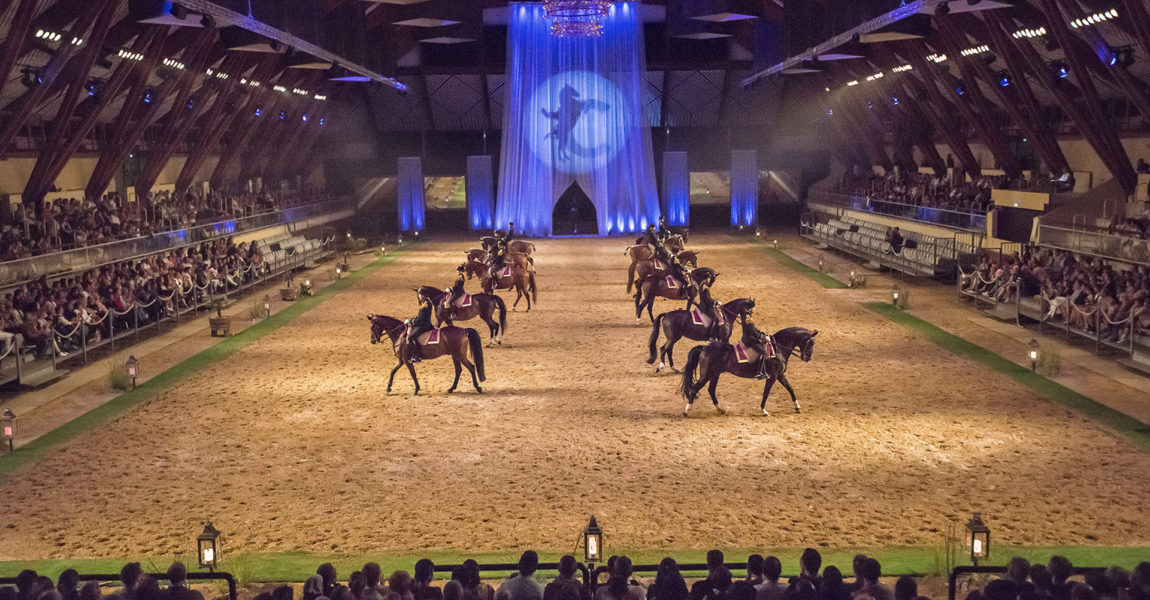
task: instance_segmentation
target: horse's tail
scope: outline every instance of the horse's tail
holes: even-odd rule
[[[535,280],[535,276],[534,272],[529,272],[529,290],[532,295],[532,302],[537,302],[537,289]]]
[[[628,268],[627,289],[627,293],[630,294],[631,293],[634,280],[635,276],[636,266],[636,262],[632,261]]]
[[[469,327],[466,331],[471,352],[477,371],[478,378],[480,382],[485,381],[485,372],[482,341],[480,335],[477,330]]]
[[[698,345],[693,348],[689,353],[687,361],[683,371],[679,392],[688,400],[694,400],[694,387],[695,383],[694,374],[699,362],[700,357],[706,346]]]
[[[648,364],[653,364],[656,358],[656,348],[663,319],[666,313],[662,313],[655,317],[653,328],[649,341],[649,355]]]
[[[500,333],[501,337],[506,332],[507,324],[506,316],[507,310],[504,302],[500,296],[493,294],[493,301],[496,308],[500,313],[499,319]]]

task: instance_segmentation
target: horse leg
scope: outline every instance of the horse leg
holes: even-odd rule
[[[670,366],[673,370],[673,359],[671,359],[671,352],[672,354],[674,344],[678,341],[679,337],[672,335],[667,336],[666,342],[661,346],[658,366],[656,372],[658,372],[667,366]]]
[[[777,378],[773,376],[768,377],[765,382],[760,406],[763,416],[769,416],[769,412],[765,408],[765,404],[772,388]]]
[[[643,292],[645,286],[637,286],[636,292],[634,297],[636,317],[636,325],[640,324],[641,320],[641,311],[642,313],[641,303]]]
[[[454,380],[451,386],[447,391],[448,394],[453,393],[457,387],[460,376],[462,371],[460,362],[456,357],[452,357],[453,364],[455,372]]]
[[[474,364],[465,356],[458,360],[468,369],[472,379],[473,386],[477,393],[482,394],[484,393],[478,382]]]
[[[784,374],[780,374],[778,377],[780,381],[784,386],[790,394],[793,403],[795,408],[795,413],[801,413],[801,408],[794,391],[792,387],[789,383]]]
[[[416,373],[415,369],[412,363],[407,363],[407,367],[415,385],[415,389],[414,394],[419,394],[420,387]]]
[[[717,411],[721,414],[726,414],[726,412],[718,403],[716,393],[717,384],[719,380],[719,376],[721,372],[714,374],[710,380],[708,386],[708,392]]]
[[[633,259],[628,269],[627,288],[627,294],[629,295],[632,290],[633,282],[635,275],[636,263]]]
[[[389,393],[391,391],[394,378],[397,372],[403,365],[403,361],[402,360],[391,370],[387,387],[386,391]]]

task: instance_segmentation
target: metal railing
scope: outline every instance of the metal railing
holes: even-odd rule
[[[1144,264],[1150,264],[1150,240],[1088,231],[1071,228],[1057,227],[1040,223],[1038,245],[1045,246],[1125,262]]]
[[[180,291],[174,290],[166,299],[158,296],[145,306],[136,300],[123,311],[116,311],[110,308],[100,320],[92,323],[78,322],[70,333],[64,334],[54,331],[56,343],[66,342],[79,347],[83,361],[87,365],[89,351],[110,343],[114,349],[117,342],[128,337],[134,337],[132,343],[138,343],[141,332],[166,322],[173,322],[178,326],[185,315],[193,315],[200,310],[211,309],[217,305],[224,307],[243,293],[303,267],[309,262],[326,254],[330,243],[335,238],[331,235],[318,250],[312,251],[299,250],[278,263],[274,268],[261,271],[258,266],[250,265],[242,270],[240,282],[233,288],[229,290],[227,281],[223,278],[212,280],[202,286],[194,283],[190,289]],[[172,301],[172,314],[152,318],[142,313],[161,300],[165,302]],[[96,327],[101,334],[101,340],[92,344],[89,340]],[[53,352],[53,364],[59,361]]]
[[[175,249],[222,237],[288,223],[334,210],[350,204],[346,198],[333,201],[318,202],[254,216],[227,220],[148,236],[143,236],[60,252],[0,263],[0,286],[6,287],[31,281],[43,276],[52,276],[90,269],[101,265],[128,259],[147,254]]]
[[[190,572],[185,575],[188,582],[202,581],[226,581],[228,588],[228,600],[237,600],[238,596],[237,584],[234,576],[226,572],[203,573],[197,572]],[[80,574],[77,579],[82,582],[92,581],[101,582],[120,582],[122,577],[118,574]],[[156,580],[169,580],[167,573],[147,573],[146,575]],[[2,577],[0,581],[0,585],[16,585],[16,577]]]
[[[817,230],[814,213],[804,213],[800,220],[800,235],[807,238],[860,258],[873,261],[880,265],[915,277],[922,276],[949,278],[954,276],[959,259],[966,253],[959,251],[963,247],[977,248],[981,242],[974,232],[956,232],[952,238],[927,237],[931,239],[908,240],[901,251],[896,251],[885,241],[879,248],[849,239],[845,232],[841,235],[827,235]],[[940,240],[951,242],[949,246],[941,245]]]
[[[811,189],[808,195],[808,202],[815,202],[877,214],[887,215],[933,225],[941,225],[974,231],[984,232],[986,228],[986,214],[955,211],[941,208],[908,204],[824,190]]]

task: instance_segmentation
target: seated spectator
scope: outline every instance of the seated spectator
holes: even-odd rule
[[[733,587],[733,581],[731,573],[725,565],[720,565],[712,571],[707,581],[708,585],[703,598],[707,600],[734,600]]]
[[[464,584],[465,592],[475,599],[482,600],[493,600],[495,593],[495,589],[490,585],[482,581],[478,563],[472,559],[467,559],[463,564],[466,580]]]
[[[416,562],[414,570],[414,576],[412,584],[412,594],[415,600],[441,600],[442,593],[440,589],[432,585],[434,577],[434,563],[428,559],[422,559]]]
[[[315,600],[323,595],[323,577],[317,574],[312,576],[306,580],[303,587],[302,600]]]
[[[533,578],[538,565],[538,556],[534,551],[528,550],[521,555],[518,565],[518,572],[505,579],[496,592],[496,597],[500,600],[542,600],[544,586]]]
[[[389,577],[386,598],[389,600],[414,600],[414,596],[412,592],[412,577],[405,571],[401,570],[397,570]]]
[[[781,574],[781,562],[776,556],[769,556],[764,559],[763,570],[763,582],[757,588],[756,600],[783,600],[787,589],[787,585],[779,581]]]
[[[900,232],[899,227],[888,228],[885,238],[885,241],[890,245],[893,252],[898,253],[902,251],[904,243],[904,239]]]
[[[167,592],[168,596],[168,600],[204,600],[203,596],[200,592],[189,589],[187,582],[187,570],[185,565],[180,562],[174,562],[167,570],[168,579],[170,583]]]
[[[647,591],[647,600],[687,600],[690,595],[685,581],[679,571],[677,563],[672,558],[666,557],[661,562],[654,581]]]
[[[822,583],[819,593],[819,600],[850,600],[852,593],[851,587],[844,582],[843,577],[839,569],[834,566],[828,566],[823,570]]]
[[[764,558],[758,554],[751,554],[747,560],[747,574],[745,580],[753,586],[757,587],[765,581],[763,573],[764,565]]]
[[[136,600],[136,592],[138,581],[143,572],[139,562],[132,562],[127,564],[120,570],[120,579],[123,585],[117,594],[122,600]]]
[[[852,596],[856,599],[867,598],[875,600],[894,600],[894,593],[889,587],[881,583],[881,566],[878,560],[873,558],[867,558],[862,566],[861,575],[863,582],[863,587]]]
[[[800,573],[798,577],[792,578],[789,582],[789,587],[787,591],[788,597],[792,597],[795,593],[794,586],[801,581],[808,581],[816,592],[821,586],[820,572],[822,560],[821,556],[817,550],[810,548],[806,548],[803,552],[800,558]]]
[[[58,578],[56,588],[60,595],[62,600],[79,600],[79,573],[74,569],[67,569],[61,573]]]
[[[333,591],[338,584],[337,572],[334,566],[330,563],[323,563],[317,570],[317,574],[321,576],[323,580],[323,591],[321,595],[327,597],[332,600],[336,600],[332,596]]]
[[[894,600],[915,600],[918,595],[918,590],[917,581],[912,577],[903,575],[897,581],[894,590]]]
[[[690,592],[691,600],[700,600],[706,596],[714,587],[714,583],[711,579],[717,569],[724,566],[724,554],[718,549],[708,551],[706,557],[706,561],[708,572],[707,578],[696,582],[691,586]]]
[[[642,586],[632,585],[631,580],[633,570],[631,560],[625,556],[620,556],[612,564],[610,574],[606,584],[597,588],[594,596],[594,600],[646,600],[646,591]]]
[[[584,600],[584,588],[582,584],[576,577],[577,562],[573,555],[565,555],[559,560],[558,576],[544,587],[543,600],[556,600],[562,595],[567,595],[564,590],[574,591],[574,599]]]

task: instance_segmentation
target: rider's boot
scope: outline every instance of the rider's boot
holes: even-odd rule
[[[764,379],[768,377],[767,367],[766,369],[767,362],[764,357],[760,357],[760,359],[758,362],[758,370],[756,374],[756,379]]]
[[[422,361],[422,353],[421,348],[417,342],[413,342],[409,344],[409,362],[414,364]]]

